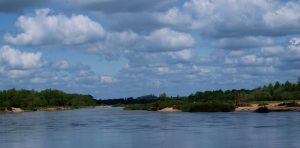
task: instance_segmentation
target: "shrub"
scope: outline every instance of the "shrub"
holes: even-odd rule
[[[261,107],[258,108],[258,110],[257,108],[255,112],[258,113],[268,113],[270,110],[265,106]]]

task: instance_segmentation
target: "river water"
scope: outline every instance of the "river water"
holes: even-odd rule
[[[300,112],[283,112],[262,114],[252,113],[168,113],[141,111],[125,111],[121,108],[90,108],[84,109],[63,111],[41,112],[32,112],[9,114],[0,114],[0,148],[286,148],[300,148]]]

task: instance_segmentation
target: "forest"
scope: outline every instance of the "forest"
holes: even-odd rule
[[[89,95],[75,94],[69,94],[64,92],[60,90],[48,89],[40,91],[30,90],[26,90],[22,89],[20,90],[12,89],[8,89],[10,90],[6,90],[0,91],[0,109],[8,108],[9,107],[13,107],[25,109],[30,110],[34,110],[39,107],[61,106],[78,107],[91,106],[96,105],[96,101],[94,100],[93,96]]]
[[[111,99],[94,99],[94,97],[90,95],[76,94],[72,94],[66,93],[60,90],[52,89],[48,89],[40,91],[20,89],[22,90],[11,89],[0,91],[0,109],[4,109],[10,107],[23,108],[21,109],[34,110],[40,107],[63,106],[73,107],[77,108],[80,107],[102,105],[125,106],[125,109],[134,110],[152,110],[154,111],[162,109],[166,107],[173,107],[181,110],[194,112],[195,111],[232,111],[238,106],[246,106],[249,102],[258,101],[277,101],[300,100],[300,79],[298,79],[297,83],[292,83],[288,81],[284,83],[276,82],[250,90],[245,89],[235,90],[229,90],[199,91],[188,96],[183,96],[171,97],[164,93],[160,94],[160,96],[150,95],[141,96],[136,98],[131,97],[127,98]]]
[[[230,90],[222,91],[224,90],[206,91],[199,91],[195,93],[188,96],[172,98],[173,97],[169,97],[164,93],[159,96],[157,100],[150,103],[142,104],[130,105],[125,107],[125,109],[132,110],[150,110],[154,111],[162,109],[168,107],[172,107],[183,111],[192,112],[204,111],[213,112],[223,111],[221,112],[232,111],[237,107],[242,106],[246,106],[250,104],[250,102],[276,101],[291,101],[300,99],[300,79],[298,79],[297,83],[292,83],[288,81],[284,83],[276,82],[273,85],[272,83],[267,85],[250,90],[245,89],[235,90]]]

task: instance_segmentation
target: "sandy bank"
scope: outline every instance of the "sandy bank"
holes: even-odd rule
[[[240,107],[235,108],[235,112],[254,112],[257,108],[258,110],[258,104],[251,104],[250,106],[246,106]]]
[[[20,108],[10,107],[8,108],[6,108],[2,110],[0,110],[0,112],[5,113],[16,113],[25,112],[40,111],[51,111],[64,110],[68,110],[72,108],[68,107],[52,107],[38,108],[35,110],[25,110]]]
[[[72,108],[68,107],[47,107],[45,108],[40,108],[36,110],[39,111],[53,111],[64,110],[68,110]]]
[[[274,112],[281,111],[300,111],[300,106],[300,102],[296,102],[299,104],[299,106],[296,106],[290,107],[286,105],[279,105],[283,102],[274,102],[270,103],[267,103],[269,104],[265,105],[269,110]],[[250,104],[250,106],[241,107],[237,107],[235,110],[235,112],[253,112],[260,107],[258,104]]]
[[[17,113],[24,112],[24,110],[20,108],[10,107],[8,108],[3,109],[5,110],[0,110],[0,112],[9,113]]]
[[[164,108],[160,110],[157,111],[161,112],[181,112],[181,110],[173,108],[174,107],[167,107],[165,108]]]

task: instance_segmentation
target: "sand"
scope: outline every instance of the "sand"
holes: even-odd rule
[[[20,108],[10,107],[12,108],[7,109],[9,108],[7,108],[1,112],[12,113],[17,113],[24,112],[24,110]]]
[[[279,106],[280,103],[283,103],[281,102],[271,102],[273,103],[268,103],[268,105],[264,105],[271,111],[276,111],[274,112],[279,111],[300,111],[300,107],[291,107],[283,106]],[[252,104],[249,106],[241,107],[237,107],[235,110],[235,112],[253,112],[261,106],[258,106],[258,104]],[[300,102],[296,102],[299,104]]]
[[[252,112],[256,110],[257,108],[258,110],[258,104],[251,104],[250,106],[246,106],[240,107],[235,108],[235,112]]]
[[[181,110],[173,108],[174,107],[167,107],[165,108],[164,108],[160,110],[157,111],[161,112],[181,112]]]

